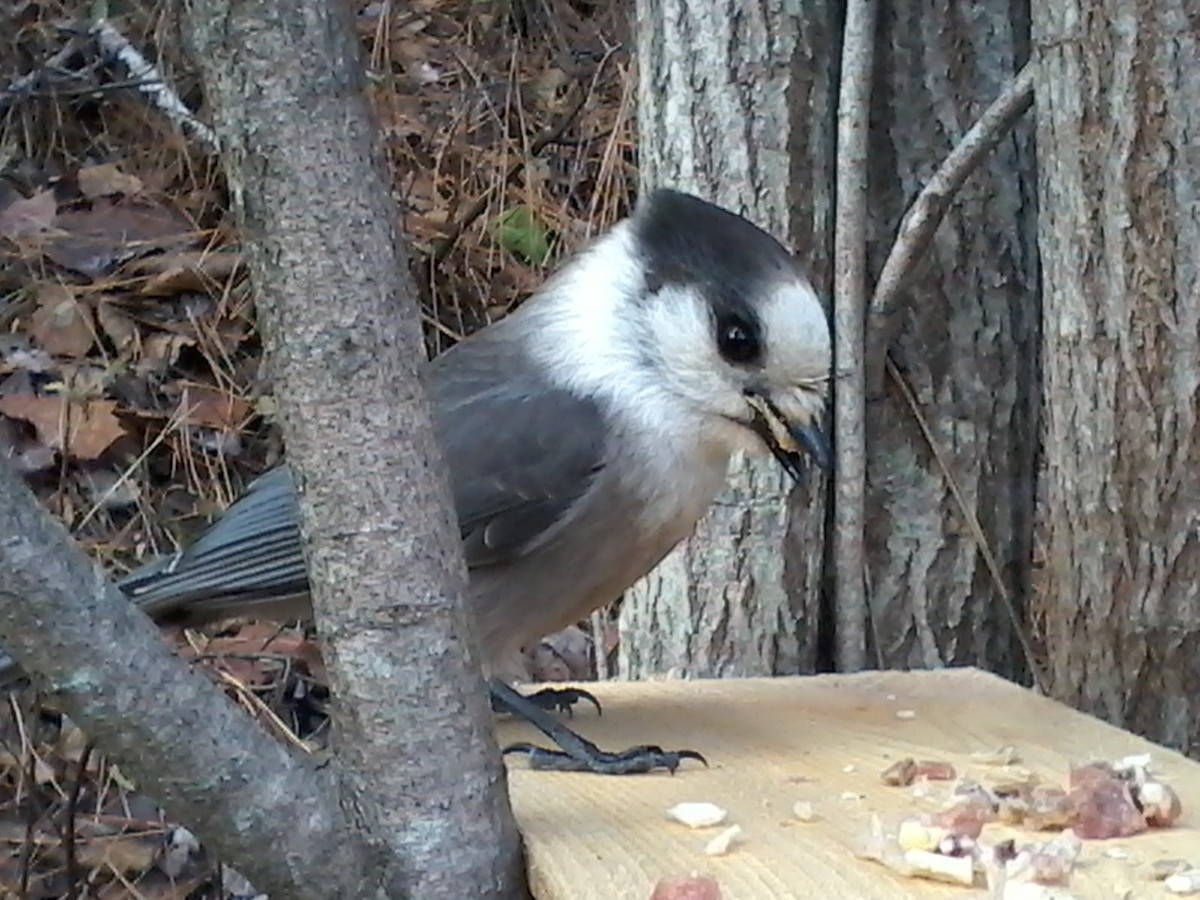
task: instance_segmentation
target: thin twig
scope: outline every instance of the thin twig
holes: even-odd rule
[[[866,295],[866,170],[876,8],[875,0],[852,0],[847,4],[843,40],[837,122],[837,172],[835,226],[835,369],[847,376],[837,381],[834,409],[836,454],[833,548],[836,598],[836,664],[839,671],[856,671],[866,666],[866,628],[868,609],[865,582],[864,526],[865,518],[865,404],[863,366]]]
[[[19,77],[6,86],[0,89],[0,113],[6,111],[9,106],[22,98],[33,94],[50,71],[62,67],[68,59],[80,49],[81,41],[73,35],[62,47],[31,72]]]
[[[881,325],[919,257],[924,253],[960,188],[989,152],[1002,140],[1033,102],[1035,65],[1029,61],[990,105],[949,154],[910,206],[903,218],[870,302],[868,321],[873,323],[868,382],[873,395],[882,384],[883,360],[889,340]]]
[[[28,754],[27,763],[28,767],[23,787],[26,793],[24,808],[24,832],[19,866],[20,874],[20,885],[19,896],[23,898],[29,896],[29,885],[36,842],[35,832],[40,815],[39,807],[37,768],[37,751],[33,741],[33,736],[26,731],[26,719],[15,697],[10,695],[10,706],[19,735],[22,751]],[[35,723],[41,715],[36,705],[30,718]],[[34,703],[40,705],[40,694],[36,694]]]
[[[68,891],[67,900],[76,900],[80,895],[80,888],[84,880],[83,874],[79,871],[76,842],[76,819],[79,801],[89,762],[94,746],[90,741],[84,747],[78,763],[76,776],[69,795],[65,811],[66,818],[63,837],[63,841],[68,883]]]
[[[219,144],[215,131],[195,116],[169,84],[160,70],[151,62],[105,18],[97,18],[89,29],[101,52],[106,58],[119,61],[139,84],[138,90],[148,97],[153,106],[179,127],[199,142],[207,152],[214,154],[218,151]]]
[[[889,354],[885,354],[887,372],[900,389],[940,470],[984,560],[987,569],[1009,618],[1029,668],[1035,688],[1043,694],[1047,693],[1048,678],[1039,666],[1031,643],[1018,616],[1015,604],[1002,576],[999,565],[973,508],[968,502],[918,403],[914,390]]]

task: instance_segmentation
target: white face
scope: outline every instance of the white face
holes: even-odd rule
[[[698,435],[719,455],[740,449],[757,453],[766,451],[762,441],[746,424],[755,414],[745,395],[747,388],[762,390],[793,425],[805,425],[821,414],[827,393],[832,354],[827,319],[814,291],[800,275],[782,272],[763,297],[746,298],[756,311],[763,351],[760,364],[737,365],[722,357],[708,301],[693,288],[666,285],[652,298],[641,297],[646,280],[628,222],[622,223],[549,282],[541,295],[526,303],[519,312],[536,338],[531,347],[560,382],[583,393],[610,397],[649,433],[674,434],[687,443]]]
[[[701,416],[712,420],[712,436],[730,441],[736,449],[765,450],[761,440],[747,429],[729,421],[749,422],[754,413],[746,397],[747,390],[765,393],[792,424],[805,425],[821,415],[826,400],[831,362],[831,340],[826,316],[812,288],[802,278],[781,282],[762,298],[751,298],[760,325],[761,360],[742,364],[726,359],[721,352],[709,304],[696,290],[686,287],[665,287],[646,311],[644,324],[649,345],[657,347],[663,385]]]

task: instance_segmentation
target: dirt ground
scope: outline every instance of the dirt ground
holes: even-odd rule
[[[154,65],[172,94],[202,123],[208,115],[195,71],[180,45],[173,5],[133,0],[118,19],[91,20],[79,2],[18,0],[0,10],[0,448],[83,545],[117,574],[186,542],[255,475],[280,460],[281,449],[233,219],[217,163],[145,87],[159,76],[130,59]],[[431,353],[519,304],[561,259],[626,212],[636,185],[633,107],[635,83],[625,5],[569,0],[417,0],[402,4],[352,0],[369,68],[369,84],[402,208]],[[21,897],[232,897],[247,890],[90,747],[78,730],[25,691],[8,698],[0,732],[0,893]],[[320,656],[302,629],[235,621],[209,634],[168,634],[269,727],[319,743],[322,737]],[[530,652],[531,670],[541,678],[590,677],[594,664],[587,623]]]

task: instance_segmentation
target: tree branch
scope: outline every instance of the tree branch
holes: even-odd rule
[[[136,610],[45,510],[8,464],[0,460],[0,615],[5,647],[27,672],[38,673],[56,693],[58,703],[121,768],[161,802],[171,817],[189,824],[211,848],[243,870],[259,889],[277,896],[311,898],[375,896],[365,876],[372,851],[342,812],[331,771],[318,771],[308,759],[285,748],[173,653],[148,618]]]
[[[865,582],[864,524],[866,447],[863,355],[866,300],[866,235],[867,155],[876,8],[875,0],[849,0],[844,27],[837,130],[837,176],[834,249],[835,395],[834,411],[836,456],[833,545],[836,600],[836,661],[839,671],[856,671],[866,666],[866,629],[868,610]]]
[[[904,283],[914,269],[917,261],[927,248],[958,191],[987,154],[999,143],[1033,102],[1035,66],[1032,60],[1026,64],[952,150],[913,202],[904,216],[876,286],[869,308],[868,321],[875,324],[871,333],[871,351],[868,355],[868,389],[874,395],[881,388],[889,339],[888,330],[882,326]]]

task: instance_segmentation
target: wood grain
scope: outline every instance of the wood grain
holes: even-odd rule
[[[1009,769],[972,762],[970,753],[1012,744],[1021,754],[1020,766],[1065,786],[1070,764],[1150,751],[1157,771],[1182,795],[1185,813],[1178,827],[1121,840],[1086,843],[1070,893],[1077,898],[1167,897],[1162,884],[1143,879],[1148,863],[1161,858],[1184,858],[1200,866],[1200,764],[976,669],[764,679],[588,684],[605,705],[602,718],[583,712],[573,720],[584,734],[610,749],[646,742],[701,750],[713,764],[708,771],[691,763],[677,774],[617,778],[530,771],[524,761],[510,759],[509,776],[513,805],[525,839],[533,893],[536,900],[647,900],[660,876],[707,872],[719,879],[725,900],[965,898],[982,896],[979,890],[908,880],[855,856],[854,849],[873,812],[894,816],[936,807],[949,788],[935,798],[915,799],[911,790],[883,786],[878,774],[899,757],[950,760],[962,775],[993,783],[1008,779]],[[720,828],[694,831],[666,819],[665,810],[681,801],[709,801],[729,809],[728,823],[741,825],[745,840],[726,857],[705,857],[703,847]],[[500,741],[529,740],[531,728],[508,720],[500,724]],[[793,819],[792,807],[797,800],[812,801],[819,819],[808,824]],[[990,824],[983,835],[1034,836]]]

